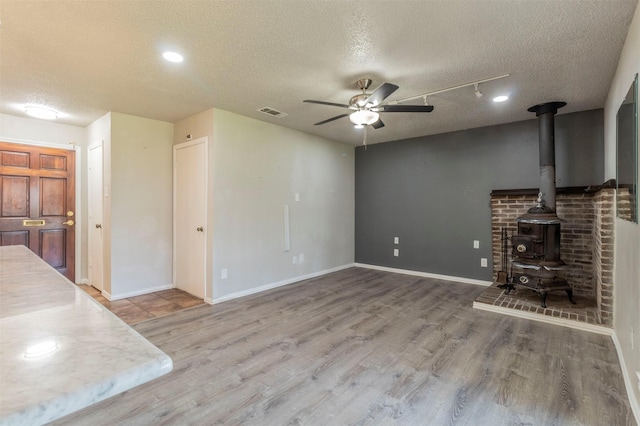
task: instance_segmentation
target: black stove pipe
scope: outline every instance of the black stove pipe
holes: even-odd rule
[[[554,117],[558,109],[565,106],[566,102],[550,102],[541,104],[529,108],[528,112],[535,112],[538,118],[539,128],[539,155],[540,177],[540,188],[545,206],[555,211],[556,206],[555,169]]]

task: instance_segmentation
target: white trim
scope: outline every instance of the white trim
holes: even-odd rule
[[[204,136],[193,140],[180,143],[173,146],[173,162],[172,169],[173,173],[172,180],[173,184],[172,199],[173,208],[172,211],[173,216],[172,221],[173,229],[172,238],[173,236],[172,251],[172,277],[173,283],[177,283],[176,274],[177,251],[176,246],[177,236],[176,238],[177,226],[176,220],[177,216],[177,208],[176,195],[177,189],[176,174],[177,165],[176,160],[177,150],[191,147],[197,145],[202,144],[204,148],[204,192],[203,196],[204,200],[204,218],[205,222],[204,231],[204,248],[203,283],[204,287],[203,292],[204,297],[203,300],[208,303],[213,303],[207,293],[208,286],[207,279],[207,273],[208,255],[207,248],[209,239],[208,208],[209,180],[209,164],[208,157],[209,153],[208,142],[208,136]]]
[[[23,139],[0,136],[0,139],[5,142],[20,144],[36,146],[48,147],[53,148],[70,150],[79,148],[79,146],[75,143],[64,144],[60,143],[54,143],[48,142]]]
[[[408,275],[430,278],[461,283],[478,285],[487,287],[493,284],[491,281],[487,281],[468,278],[451,276],[436,274],[425,272],[416,271],[393,268],[368,264],[356,263],[353,266],[358,267],[365,268],[383,271]]]
[[[212,301],[204,300],[208,303],[215,304],[265,291],[273,289],[305,280],[318,277],[324,275],[356,266],[353,264],[347,264],[341,266],[309,274],[288,279],[241,291],[232,293],[228,295],[218,298],[214,298]]]
[[[629,375],[626,366],[621,346],[616,334],[615,331],[612,335],[613,342],[617,352],[620,364],[629,401],[633,413],[635,417],[636,423],[640,425],[640,405],[638,401],[635,397],[635,393],[633,387],[633,383],[632,379]]]
[[[101,148],[102,152],[101,158],[102,162],[101,170],[102,174],[101,178],[102,186],[99,190],[102,200],[102,219],[103,225],[105,216],[104,207],[105,203],[104,198],[104,140],[99,140],[101,141],[92,144],[87,147],[87,181],[86,183],[88,203],[87,210],[87,220],[90,215],[93,208],[90,207],[93,184],[92,180],[91,182],[92,174],[90,171],[90,164],[89,160],[92,149]],[[87,269],[88,277],[86,281],[91,282],[92,278],[91,274],[92,248],[92,231],[87,227]],[[104,235],[103,233],[102,244],[102,250],[101,269],[102,273],[101,282],[101,292],[105,285],[104,280],[104,271],[105,267],[104,258]],[[103,227],[102,232],[104,233],[106,227]]]
[[[81,210],[82,203],[81,190],[82,179],[81,178],[82,163],[81,152],[82,147],[75,143],[63,144],[29,140],[0,136],[1,141],[17,144],[46,147],[67,150],[75,152],[75,205],[75,225],[76,229],[75,236],[75,269],[74,273],[76,282],[81,282],[78,280],[84,280],[85,278],[80,279],[81,274],[82,258],[81,248],[82,238],[82,215],[77,213]]]
[[[611,336],[615,333],[612,328],[586,323],[571,320],[563,318],[549,316],[527,311],[522,311],[498,306],[490,305],[484,303],[474,302],[473,304],[473,308],[486,311],[537,321],[550,324],[558,325],[574,329]]]
[[[83,278],[79,280],[78,279],[76,284],[81,285],[89,285],[89,280],[87,278]]]
[[[103,290],[102,295],[110,301],[120,300],[122,299],[148,294],[155,292],[167,290],[175,288],[172,284],[168,284],[170,285],[152,287],[142,290],[138,290],[134,292],[127,293],[121,294],[114,296]]]

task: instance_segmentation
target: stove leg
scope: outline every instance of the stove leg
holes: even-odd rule
[[[573,293],[572,289],[567,289],[566,292],[570,301],[572,304],[576,304],[576,303],[573,299]]]
[[[546,302],[547,292],[545,291],[540,291],[539,293],[541,305],[541,307],[546,308]]]

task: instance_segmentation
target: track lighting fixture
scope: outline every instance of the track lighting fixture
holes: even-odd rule
[[[471,82],[458,85],[438,90],[423,94],[401,99],[394,101],[398,104],[422,98],[426,102],[426,97],[455,90],[460,89],[465,87],[474,86],[474,92],[475,96],[479,99],[483,96],[479,89],[479,84],[491,81],[502,79],[510,76],[510,74],[505,74],[497,76],[488,78]]]
[[[474,86],[474,92],[477,99],[479,99],[484,95],[479,91],[478,84],[478,83],[475,83]]]

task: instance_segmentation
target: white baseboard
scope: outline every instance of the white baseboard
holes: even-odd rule
[[[120,294],[114,296],[110,294],[103,290],[102,295],[110,301],[120,300],[123,299],[151,293],[176,288],[171,284],[167,285],[148,288],[128,293]]]
[[[640,425],[640,403],[635,396],[634,386],[632,377],[630,377],[627,370],[626,365],[620,344],[620,343],[615,332],[611,335],[617,352],[628,396],[629,402],[631,406],[633,413],[635,417],[636,423]],[[640,380],[640,374],[639,377]]]
[[[86,278],[82,278],[77,281],[76,284],[81,285],[89,285],[89,280]]]
[[[295,277],[281,281],[233,293],[209,301],[205,299],[205,302],[215,304],[238,298],[250,295],[272,289],[291,284],[308,279],[314,278],[334,272],[346,269],[354,266],[354,264],[347,264],[341,266],[301,276]]]
[[[435,279],[478,285],[489,287],[492,283],[492,281],[487,281],[467,278],[436,274],[432,273],[408,270],[387,267],[367,264],[359,263],[355,263],[354,266],[358,267],[371,269],[389,272]]]

